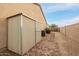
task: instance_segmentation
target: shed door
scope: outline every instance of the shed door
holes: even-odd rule
[[[8,49],[14,52],[21,54],[21,48],[20,50],[21,46],[19,45],[21,44],[20,40],[21,40],[20,36],[21,38],[20,33],[20,24],[21,16],[19,14],[18,16],[12,17],[8,19]]]

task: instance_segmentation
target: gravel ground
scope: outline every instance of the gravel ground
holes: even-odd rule
[[[45,36],[47,37],[43,37],[39,43],[38,43],[32,48],[30,50],[23,55],[26,56],[59,56],[64,55],[66,54],[62,51],[61,47],[63,46],[59,46],[62,44],[58,42],[60,42],[59,39],[60,38],[61,40],[62,35],[61,38],[60,36],[59,38],[60,34],[53,32],[55,33],[52,33]],[[19,55],[10,51],[5,48],[5,50],[4,48],[1,52],[0,50],[0,55],[3,56],[17,56]]]
[[[6,48],[2,48],[0,51],[0,56],[19,56],[19,55],[11,51]]]
[[[41,40],[38,44],[28,51],[25,55],[32,56],[57,56],[62,55],[59,49],[58,44],[55,40],[55,33],[51,33],[49,36],[48,34],[46,38],[43,38],[43,40]]]

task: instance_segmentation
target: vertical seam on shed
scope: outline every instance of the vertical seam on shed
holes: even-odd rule
[[[36,44],[36,20],[35,22],[35,46]],[[36,56],[36,51],[35,54]]]
[[[8,50],[8,19],[7,21],[7,38],[6,43],[7,45],[6,44]]]
[[[21,16],[21,23],[20,21],[21,25],[20,28],[21,34],[20,32],[21,37],[20,41],[21,47],[20,45],[21,49],[20,47],[21,53],[22,54],[23,54],[22,45],[22,28],[23,24],[22,21],[23,23],[22,14]]]

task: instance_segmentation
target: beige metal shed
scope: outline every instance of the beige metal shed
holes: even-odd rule
[[[41,30],[42,28],[41,23],[37,22],[36,23],[36,43],[38,43],[41,39]]]
[[[18,14],[14,16],[12,16],[7,18],[8,20],[8,49],[12,51],[21,55],[22,55],[30,49],[37,43],[41,40],[41,36],[42,24],[41,23],[34,20],[26,16],[21,13],[19,14]]]

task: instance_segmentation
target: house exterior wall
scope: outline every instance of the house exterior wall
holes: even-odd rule
[[[44,26],[46,26],[46,22],[44,18],[41,10],[39,6],[39,5],[27,3],[25,4],[16,4],[18,3],[14,4],[10,3],[12,4],[5,3],[7,4],[0,4],[0,8],[1,8],[0,12],[1,14],[0,18],[5,18],[19,13],[23,13],[27,16],[39,22],[43,23]],[[3,12],[2,13],[2,11],[3,11]]]
[[[33,4],[29,3],[31,4],[27,3],[23,4],[21,3],[17,4],[19,3],[12,3],[14,4],[10,3],[1,3],[0,6],[0,48],[7,47],[6,44],[7,46],[7,28],[8,30],[7,25],[7,19],[6,18],[19,13],[22,13],[31,18],[41,23],[44,29],[44,27],[48,27],[47,26],[45,19],[39,6],[40,5],[34,4]]]
[[[7,43],[7,34],[8,36],[7,31],[7,20],[3,18],[0,18],[0,48],[2,48],[6,47]]]

